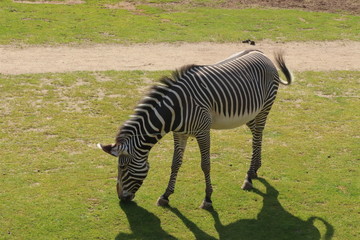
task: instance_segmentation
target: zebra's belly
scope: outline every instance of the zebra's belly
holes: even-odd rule
[[[248,122],[256,117],[260,111],[260,110],[247,114],[231,116],[225,116],[221,114],[216,114],[215,112],[212,116],[212,123],[211,128],[214,129],[229,129],[238,127]]]

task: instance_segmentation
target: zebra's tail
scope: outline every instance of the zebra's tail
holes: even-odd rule
[[[286,81],[285,81],[280,78],[280,83],[284,85],[290,85],[293,80],[293,76],[289,69],[287,67],[285,63],[285,61],[283,57],[283,52],[281,51],[274,53],[275,57],[275,60],[277,65],[286,77]]]

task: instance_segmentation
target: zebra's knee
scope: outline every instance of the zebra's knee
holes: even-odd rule
[[[201,168],[204,174],[208,174],[210,171],[210,163],[201,163]]]
[[[177,161],[173,163],[171,167],[171,170],[174,174],[175,171],[176,174],[179,170],[182,164],[182,160],[177,160]]]

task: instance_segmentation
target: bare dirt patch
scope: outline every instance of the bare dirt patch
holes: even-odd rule
[[[278,43],[267,41],[257,42],[256,46],[240,43],[186,43],[170,44],[166,43],[154,44],[119,45],[107,45],[103,44],[84,46],[59,46],[55,47],[37,46],[33,47],[19,48],[12,46],[0,46],[0,73],[7,74],[41,73],[52,72],[87,71],[122,70],[172,70],[180,67],[186,64],[212,64],[222,60],[235,53],[247,49],[258,49],[262,51],[270,57],[272,57],[274,51],[280,50],[284,50],[287,63],[293,71],[304,71],[311,70],[318,71],[341,70],[360,70],[360,42],[352,41],[317,42],[300,42]]]
[[[139,15],[144,15],[143,12],[145,12],[141,9],[138,9],[137,6],[137,4],[133,2],[129,2],[123,1],[125,2],[121,2],[113,4],[105,4],[104,7],[108,9],[123,9],[128,11],[132,13],[132,14]]]
[[[135,3],[125,2],[118,2],[120,3],[110,4],[105,4],[105,7],[109,9],[123,9],[131,11],[135,11],[136,9],[136,7]]]
[[[338,13],[339,12],[344,12],[354,14],[360,14],[360,1],[356,0],[230,0],[222,1],[224,0],[204,1],[183,0],[179,0],[175,2],[161,3],[151,3],[151,1],[142,1],[156,6],[166,8],[170,8],[175,5],[181,4],[182,5],[186,5],[192,7],[210,7],[238,9],[249,8],[253,7],[258,8],[271,8],[294,9],[298,9],[308,11],[317,11]]]
[[[263,7],[285,8],[288,9],[302,9],[308,11],[314,11],[337,12],[347,12],[355,14],[360,14],[360,1],[356,0],[296,0],[230,0],[226,1],[222,1],[222,6],[232,8],[237,8],[246,6]]]
[[[137,2],[129,0],[130,1],[123,1],[113,4],[105,4],[105,8],[119,8],[137,12],[136,11],[136,4],[143,4],[156,5],[162,7],[172,6],[177,4],[193,6],[215,7],[232,8],[264,7],[292,9],[302,9],[308,11],[340,12],[345,12],[355,14],[360,14],[360,1],[356,0],[230,0],[224,1],[220,0],[210,1],[204,1],[180,0],[172,2],[157,3],[153,3],[150,1],[137,1]],[[28,1],[24,0],[12,0],[17,3],[40,4],[77,4],[86,3],[82,0],[67,0],[61,1],[39,0]]]

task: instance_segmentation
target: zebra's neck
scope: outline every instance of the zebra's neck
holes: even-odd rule
[[[143,148],[150,148],[154,145],[166,134],[176,128],[176,124],[178,124],[175,120],[177,105],[177,101],[172,95],[168,86],[157,86],[154,90],[142,100],[135,109],[135,113],[124,123],[120,130],[117,138],[117,142],[122,138],[131,136],[135,144]]]

